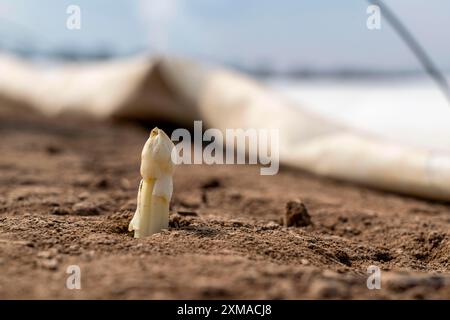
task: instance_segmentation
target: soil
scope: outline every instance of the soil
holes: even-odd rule
[[[169,229],[144,239],[134,239],[127,228],[135,209],[139,175],[140,153],[149,131],[141,126],[129,123],[97,122],[71,117],[47,118],[28,112],[13,111],[3,108],[0,114],[0,299],[237,299],[357,299],[390,298],[397,299],[450,298],[450,243],[449,239],[450,205],[380,191],[315,176],[302,171],[284,167],[274,176],[259,176],[259,166],[233,166],[182,165],[176,168]],[[287,203],[307,211],[307,223],[284,223]],[[81,290],[66,289],[67,268],[71,265],[79,265],[81,272]],[[366,270],[371,264],[381,269],[381,289],[369,290],[366,283],[371,274]]]

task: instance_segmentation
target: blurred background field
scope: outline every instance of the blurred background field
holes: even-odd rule
[[[226,1],[185,0],[81,1],[75,2],[46,0],[37,2],[0,0],[0,52],[10,53],[45,64],[52,64],[70,61],[103,60],[136,55],[172,55],[191,58],[198,61],[217,64],[241,71],[259,79],[286,96],[313,111],[343,123],[405,143],[448,150],[448,137],[450,132],[446,119],[450,118],[450,108],[435,83],[424,71],[417,59],[386,20],[381,17],[381,30],[369,30],[366,26],[368,2],[360,0],[340,2],[327,0],[313,1],[247,1],[239,4]],[[449,44],[445,41],[450,25],[448,15],[450,4],[444,0],[431,2],[394,0],[387,3],[425,49],[441,72],[448,77],[450,71]],[[66,8],[73,3],[82,9],[81,30],[66,29]]]

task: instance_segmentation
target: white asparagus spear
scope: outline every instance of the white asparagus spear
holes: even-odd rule
[[[134,237],[139,238],[151,235],[159,232],[163,229],[167,229],[169,220],[169,205],[173,190],[172,177],[174,169],[174,165],[171,158],[171,153],[174,145],[168,136],[160,129],[154,128],[151,132],[149,138],[145,144],[142,151],[140,172],[142,177],[139,187],[137,201],[137,208],[133,218],[129,225],[129,230],[134,232]]]

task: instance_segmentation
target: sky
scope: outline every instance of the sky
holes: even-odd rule
[[[164,53],[252,66],[267,66],[284,69],[292,66],[325,69],[334,68],[360,68],[389,70],[420,69],[420,64],[381,15],[381,30],[369,30],[366,26],[368,3],[364,0],[347,0],[343,1],[329,0],[245,0],[241,1],[223,0],[62,0],[0,0],[0,47],[31,47],[37,50],[47,50],[57,48],[75,48],[86,50],[106,49],[124,53],[144,50],[153,53]],[[448,34],[450,27],[450,0],[384,0],[412,32],[441,69],[450,70],[450,60]],[[69,5],[78,5],[81,10],[81,30],[70,30],[66,28],[67,15],[66,10]]]

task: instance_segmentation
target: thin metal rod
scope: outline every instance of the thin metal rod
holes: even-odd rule
[[[423,66],[427,72],[437,84],[445,96],[450,106],[450,89],[448,83],[446,79],[431,59],[424,49],[395,14],[383,1],[379,0],[368,0],[369,3],[379,6],[383,17],[385,17],[390,24],[397,32],[402,39],[413,52],[417,58]]]

